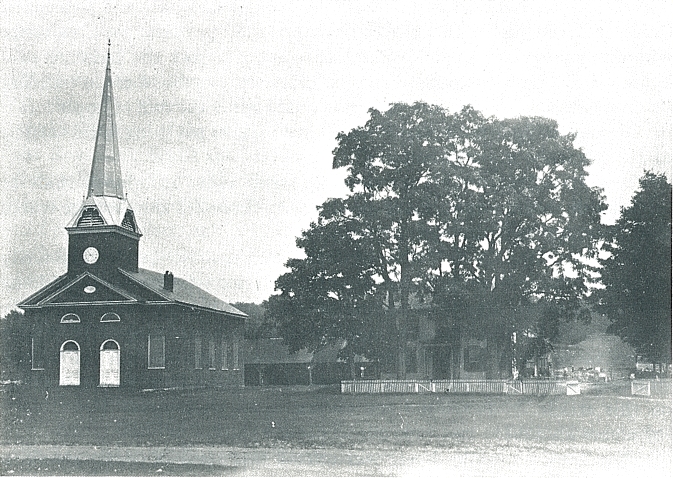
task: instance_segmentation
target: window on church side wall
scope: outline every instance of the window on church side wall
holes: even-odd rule
[[[195,363],[195,369],[199,370],[202,369],[202,340],[200,336],[196,336],[194,340],[194,349],[195,353],[194,355]]]
[[[221,348],[222,356],[221,354],[222,362],[221,369],[226,371],[229,367],[230,362],[228,360],[228,355],[227,357],[228,349],[228,344],[226,336],[223,335],[222,338],[221,344]]]
[[[148,337],[148,369],[165,369],[165,339],[164,335],[150,334]]]
[[[100,322],[118,322],[120,321],[120,317],[117,313],[109,312],[104,314],[101,317]]]
[[[77,314],[71,313],[67,313],[62,317],[60,322],[63,323],[80,323],[80,318]]]
[[[209,339],[209,369],[214,370],[216,369],[216,346],[214,338]]]
[[[231,345],[232,353],[232,358],[231,365],[232,369],[237,370],[239,369],[239,347],[238,338],[234,338],[234,339]]]
[[[31,370],[44,370],[44,342],[43,337],[41,333],[36,333],[31,339]]]

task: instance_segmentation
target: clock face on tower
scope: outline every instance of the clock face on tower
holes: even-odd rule
[[[94,247],[88,247],[84,250],[83,255],[83,260],[88,264],[92,264],[96,263],[99,257],[99,254],[98,250]]]

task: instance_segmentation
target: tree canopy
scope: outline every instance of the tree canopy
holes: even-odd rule
[[[639,182],[639,188],[628,207],[622,209],[620,217],[614,226],[610,228],[610,236],[605,248],[609,253],[609,257],[602,260],[602,279],[605,289],[598,292],[599,304],[612,322],[608,330],[618,335],[639,353],[654,362],[671,364],[671,242],[672,188],[665,175],[646,172]]]
[[[456,113],[425,103],[397,104],[384,112],[371,108],[366,125],[338,135],[332,167],[347,169],[348,197],[326,201],[319,209],[321,215],[297,241],[307,258],[287,261],[290,271],[275,282],[280,294],[269,298],[270,313],[292,337],[294,345],[312,346],[338,338],[358,345],[356,353],[396,350],[398,377],[405,376],[404,352],[413,320],[412,301],[431,304],[439,324],[460,334],[482,335],[495,330],[506,337],[518,330],[533,337],[553,335],[555,328],[541,318],[533,320],[519,310],[533,302],[544,301],[557,311],[544,317],[560,317],[576,310],[590,271],[583,259],[596,253],[601,211],[605,208],[600,190],[585,185],[587,157],[573,146],[574,135],[560,135],[555,121],[543,118],[489,119],[468,105]]]
[[[23,364],[30,360],[29,350],[26,345],[28,341],[28,330],[25,323],[25,315],[21,312],[16,310],[12,310],[4,316],[0,318],[0,379],[5,380],[25,380]]]

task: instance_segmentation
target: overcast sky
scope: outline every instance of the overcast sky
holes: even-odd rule
[[[469,103],[489,117],[545,116],[557,120],[562,133],[577,132],[576,143],[592,161],[589,183],[603,188],[610,206],[603,221],[614,222],[621,206],[627,205],[645,168],[670,175],[672,151],[672,2],[496,2],[189,2],[168,7],[162,2],[41,2],[0,0],[0,310],[2,314],[66,270],[67,236],[64,226],[78,210],[88,183],[105,69],[108,37],[112,43],[112,71],[123,178],[142,231],[139,266],[158,271],[169,270],[227,301],[261,302],[273,292],[273,285],[288,258],[300,256],[294,240],[317,216],[316,207],[329,197],[344,196],[343,173],[330,169],[336,134],[364,124],[370,106],[385,110],[391,102],[426,101],[455,111]]]

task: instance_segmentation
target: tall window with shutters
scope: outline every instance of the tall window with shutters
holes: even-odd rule
[[[44,339],[42,331],[36,331],[31,339],[31,370],[44,370]]]
[[[202,370],[202,337],[197,335],[194,339],[194,352],[195,370]]]
[[[224,370],[228,370],[230,362],[228,360],[228,351],[229,345],[227,341],[226,335],[223,335],[221,339],[221,369]]]
[[[151,334],[148,337],[148,369],[165,369],[165,335]]]
[[[237,370],[240,368],[239,363],[239,344],[238,337],[234,337],[231,345],[232,353],[231,368],[235,370]]]
[[[216,368],[216,346],[215,339],[211,337],[209,341],[209,369],[211,370],[215,370]]]

